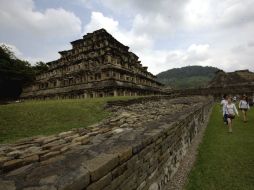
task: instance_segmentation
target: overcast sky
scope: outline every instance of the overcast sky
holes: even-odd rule
[[[4,43],[9,45],[19,58],[25,59],[34,63],[37,61],[51,61],[59,58],[59,54],[56,52],[72,48],[69,42],[80,38],[88,32],[91,32],[97,29],[104,28],[122,43],[129,46],[131,51],[138,55],[143,65],[148,66],[148,70],[154,74],[170,69],[190,65],[212,66],[220,68],[226,71],[232,71],[240,69],[248,69],[254,71],[253,61],[254,59],[254,0],[0,0],[0,43]]]

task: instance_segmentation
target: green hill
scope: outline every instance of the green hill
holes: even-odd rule
[[[202,87],[206,86],[211,79],[215,76],[215,72],[219,70],[218,68],[205,66],[207,67],[197,66],[188,66],[186,67],[178,68],[170,69],[170,70],[159,73],[157,76],[158,81],[166,85],[176,89],[189,88],[195,88]]]

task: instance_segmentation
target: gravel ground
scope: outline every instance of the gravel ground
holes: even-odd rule
[[[197,135],[192,142],[192,143],[183,159],[181,160],[180,165],[177,171],[170,182],[167,185],[163,190],[183,190],[188,181],[188,176],[191,170],[194,165],[198,151],[199,144],[201,143],[204,135],[204,133],[210,117],[211,111],[210,111],[208,119],[205,121],[204,125],[205,127],[201,128],[201,129]]]

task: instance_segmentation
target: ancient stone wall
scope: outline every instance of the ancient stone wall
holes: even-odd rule
[[[137,101],[130,100],[124,103],[109,103],[107,108],[114,111],[112,116],[97,124],[88,128],[82,129],[76,129],[48,137],[36,137],[29,139],[23,140],[11,145],[0,145],[0,189],[11,190],[19,189],[30,190],[63,190],[98,190],[102,189],[107,190],[121,190],[142,189],[157,190],[162,189],[165,185],[172,177],[177,170],[180,160],[182,159],[193,139],[203,125],[208,116],[214,100],[210,97],[192,96],[194,97],[166,98],[162,98],[140,99]]]
[[[223,87],[213,87],[205,88],[191,89],[187,89],[175,90],[167,93],[172,95],[187,96],[191,96],[195,95],[208,96],[208,95],[212,96],[217,99],[221,99],[225,93],[226,94],[233,96],[239,96],[239,97],[245,94],[250,97],[253,97],[254,95],[254,83],[249,83],[251,84],[246,84],[236,85],[234,84]]]

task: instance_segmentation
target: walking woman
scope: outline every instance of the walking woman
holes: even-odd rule
[[[232,103],[232,99],[230,96],[228,99],[228,102],[225,106],[225,111],[228,124],[229,132],[232,133],[232,122],[235,117],[235,115],[239,116],[238,112],[234,103]]]
[[[247,112],[249,108],[250,110],[250,107],[248,101],[247,96],[244,95],[240,101],[239,104],[239,108],[242,112],[243,116],[243,121],[246,122],[247,122]]]
[[[222,112],[223,118],[224,123],[227,124],[227,120],[226,116],[225,107],[228,102],[227,99],[228,99],[228,95],[225,94],[223,97],[223,98],[220,104],[221,104],[222,108]]]

